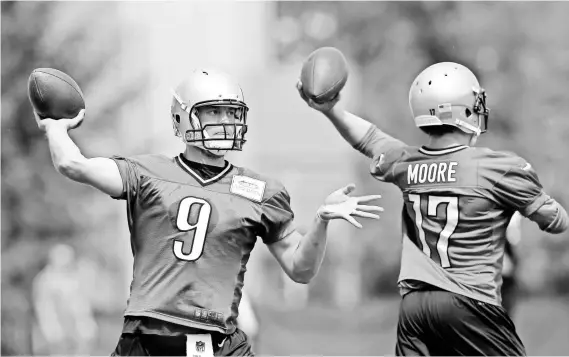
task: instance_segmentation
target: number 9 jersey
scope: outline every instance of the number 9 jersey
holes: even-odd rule
[[[293,231],[293,213],[290,207],[290,198],[284,187],[279,182],[265,178],[246,169],[233,166],[226,162],[226,167],[217,175],[205,180],[197,174],[179,157],[172,158],[160,155],[144,155],[131,158],[114,157],[122,177],[124,190],[123,195],[118,198],[127,200],[127,210],[134,264],[133,279],[125,316],[148,317],[180,325],[230,334],[235,330],[235,323],[248,259],[258,236],[268,245],[285,237]]]

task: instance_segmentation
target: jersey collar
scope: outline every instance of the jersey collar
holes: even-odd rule
[[[226,162],[225,166],[221,172],[214,176],[206,179],[204,178],[196,171],[184,162],[180,156],[176,156],[175,159],[176,163],[185,171],[193,177],[199,183],[203,186],[206,186],[214,183],[220,180],[224,177],[233,169],[233,165],[227,161]]]
[[[439,148],[435,149],[426,147],[427,146],[423,146],[418,150],[422,153],[426,155],[435,156],[445,155],[451,153],[452,153],[468,148],[468,146],[464,145],[455,145],[457,146],[453,146],[444,148]]]

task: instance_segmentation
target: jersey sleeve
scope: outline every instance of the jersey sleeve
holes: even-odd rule
[[[361,142],[353,146],[357,150],[363,154],[371,158],[376,157],[393,149],[407,146],[402,141],[398,140],[387,134],[378,129],[376,125],[372,125],[362,139]]]
[[[384,153],[380,153],[373,158],[370,167],[370,172],[373,177],[378,180],[389,183],[393,183],[395,179],[395,167],[401,160],[405,155],[404,147],[396,147]]]
[[[541,206],[545,204],[550,198],[544,191],[537,174],[530,164],[522,159],[518,159],[512,166],[494,185],[493,192],[497,199],[510,208],[521,213],[523,216],[528,217],[538,210]]]
[[[384,133],[374,125],[372,125],[360,143],[354,146],[354,148],[372,159],[370,166],[370,172],[375,179],[386,182],[391,182],[393,178],[393,168],[401,156],[403,150],[407,145],[401,141],[390,136]]]
[[[290,205],[290,197],[286,189],[283,188],[274,194],[262,204],[261,223],[261,228],[259,235],[265,244],[272,244],[284,238],[294,231],[294,226],[293,221],[295,217]]]
[[[552,198],[548,198],[547,201],[532,214],[528,218],[537,223],[538,225],[543,231],[554,234],[558,234],[567,230],[569,225],[569,218],[565,209],[556,201]]]
[[[114,156],[110,158],[114,160],[118,167],[121,177],[123,184],[123,192],[121,196],[112,198],[116,199],[127,200],[129,203],[134,201],[137,195],[139,181],[139,177],[137,168],[135,163],[131,160],[127,158],[119,156]]]

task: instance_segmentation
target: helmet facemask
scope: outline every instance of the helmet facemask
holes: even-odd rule
[[[474,113],[478,114],[479,118],[479,124],[480,132],[483,133],[487,131],[488,127],[489,111],[490,111],[486,105],[486,91],[482,88],[478,88],[480,89],[474,91],[475,93],[475,101],[473,107]]]
[[[488,125],[489,109],[486,105],[486,94],[484,89],[480,87],[473,88],[474,100],[472,107],[465,106],[463,114],[470,122],[466,122],[457,118],[452,121],[455,126],[468,133],[473,133],[477,136],[487,131]],[[477,120],[476,125],[470,117],[475,114],[477,115]]]
[[[179,105],[181,115],[174,113],[173,118],[176,135],[181,137],[186,144],[196,146],[216,156],[223,156],[229,151],[241,151],[243,146],[246,141],[245,136],[247,129],[246,119],[248,108],[244,102],[237,100],[226,99],[214,100],[197,103],[191,108],[184,104],[177,94],[173,92],[174,97]],[[233,108],[233,114],[232,123],[219,122],[203,124],[199,116],[200,108],[206,107]]]

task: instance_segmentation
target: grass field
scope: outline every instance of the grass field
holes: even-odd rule
[[[314,306],[304,310],[292,311],[280,311],[261,305],[258,312],[261,320],[261,333],[256,351],[260,355],[376,355],[393,355],[395,336],[395,329],[398,311],[398,298],[373,301],[359,306],[353,310],[344,312],[334,308]],[[569,303],[567,299],[532,298],[520,302],[515,319],[520,336],[525,344],[529,355],[569,355]],[[121,316],[113,316],[101,320],[101,333],[100,344],[95,355],[109,355],[117,342],[121,326]]]

